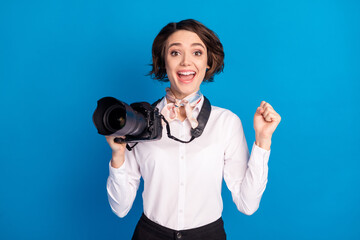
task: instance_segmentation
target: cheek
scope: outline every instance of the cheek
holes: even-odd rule
[[[166,69],[170,68],[169,67],[169,62],[167,57],[166,56],[164,60],[165,68]]]
[[[207,55],[203,55],[203,56],[202,58],[198,60],[198,65],[202,67],[200,68],[206,68],[208,64],[208,60]]]
[[[201,73],[205,73],[206,71],[207,65],[207,61],[206,60],[203,60],[199,61],[197,65],[199,66],[199,71],[200,69]]]
[[[167,58],[169,59],[165,59],[165,67],[167,71],[170,71],[176,67],[176,63],[177,64],[175,60],[173,59]]]

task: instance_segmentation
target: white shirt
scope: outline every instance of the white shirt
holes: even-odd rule
[[[252,214],[258,209],[261,198],[266,186],[268,173],[268,161],[270,152],[259,147],[254,143],[250,157],[240,118],[230,111],[219,107],[212,106],[210,117],[202,135],[187,144],[178,142],[168,138],[164,126],[161,140],[142,142],[135,146],[132,151],[126,151],[124,164],[119,168],[109,166],[110,172],[107,183],[108,199],[113,212],[120,217],[124,217],[132,207],[140,181],[140,176],[144,179],[143,204],[144,214],[153,221],[163,226],[176,230],[182,230],[199,227],[215,221],[221,217],[223,208],[221,193],[222,181],[223,177],[235,203],[239,211],[248,215]],[[178,120],[172,121],[170,125],[172,135],[183,140],[191,139],[190,131],[191,127],[187,119],[182,122]],[[197,117],[204,101],[203,97],[194,109],[194,116]],[[160,110],[165,106],[166,102],[165,98],[157,105]]]

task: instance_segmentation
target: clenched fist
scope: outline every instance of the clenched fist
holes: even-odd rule
[[[258,107],[254,116],[254,127],[256,138],[256,145],[267,150],[270,150],[271,140],[272,135],[277,127],[281,120],[281,116],[276,112],[270,104],[264,101],[262,101],[259,107]]]

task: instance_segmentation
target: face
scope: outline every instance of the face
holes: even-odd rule
[[[170,81],[170,87],[176,98],[181,99],[199,90],[201,84],[205,76],[206,70],[209,66],[207,64],[207,49],[205,45],[201,40],[196,33],[184,30],[179,30],[168,37],[166,44],[165,61],[165,65],[168,78]]]

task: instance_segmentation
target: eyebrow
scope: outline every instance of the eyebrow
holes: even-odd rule
[[[194,43],[190,45],[193,46],[199,46],[203,48],[205,51],[205,48],[203,44],[199,43]],[[168,49],[173,46],[180,46],[183,44],[179,43],[173,43],[169,45],[168,48]]]

